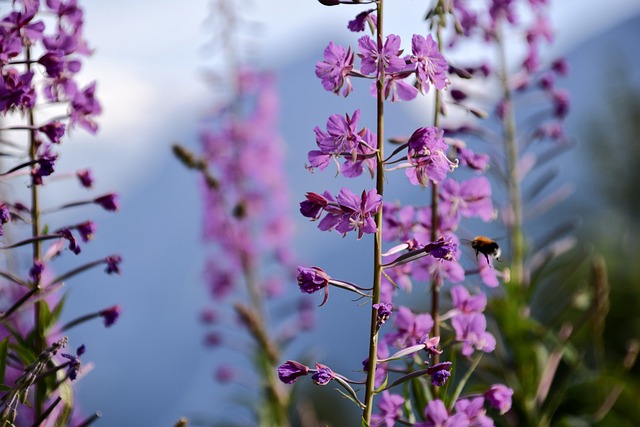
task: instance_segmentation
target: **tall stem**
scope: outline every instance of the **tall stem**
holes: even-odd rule
[[[433,321],[433,326],[431,334],[434,337],[440,335],[439,320],[439,292],[443,281],[441,275],[436,271],[432,277],[431,290],[432,308],[431,313]],[[432,215],[431,220],[431,241],[435,241],[439,238],[438,234],[439,222],[438,212],[439,208],[439,189],[437,183],[432,183],[431,211]],[[440,103],[440,93],[436,89],[435,94],[433,126],[437,127],[439,123]],[[441,24],[443,17],[441,17],[437,27],[437,34],[438,48],[440,51],[442,42],[441,33]],[[433,364],[439,363],[439,355],[435,354],[433,358]],[[434,386],[434,393],[437,393],[437,389]]]
[[[504,105],[502,123],[506,154],[507,182],[510,205],[512,210],[512,219],[509,226],[511,257],[511,278],[510,283],[519,286],[524,286],[524,239],[522,227],[523,222],[522,215],[522,203],[517,165],[519,154],[516,133],[515,113],[509,81],[508,67],[504,43],[501,36],[497,32],[496,39],[500,55],[501,71],[501,82],[503,93],[503,101]]]
[[[38,186],[33,181],[30,188],[31,192],[31,212],[32,234],[33,241],[32,246],[32,260],[35,261],[41,259],[41,242],[37,238],[40,233],[40,213],[38,191]],[[45,347],[45,341],[43,327],[40,317],[42,306],[46,302],[39,300],[34,303],[34,354],[38,355],[41,354]],[[35,122],[33,109],[30,109],[27,114],[29,130],[29,155],[30,161],[33,162],[32,170],[36,168],[35,161],[37,157],[37,142],[35,132]],[[37,381],[35,391],[35,403],[34,407],[35,419],[39,419],[42,414],[43,405],[46,392],[43,381]],[[27,70],[30,71],[32,62],[30,47],[25,47],[26,65]],[[33,289],[37,295],[40,284],[39,278],[33,285]]]
[[[366,426],[370,424],[375,386],[375,373],[377,362],[377,346],[378,342],[377,325],[377,310],[372,307],[371,312],[369,350],[365,397],[364,401],[363,420]],[[383,196],[384,184],[384,83],[385,76],[384,69],[381,65],[376,87],[377,91],[377,157],[376,188],[378,195]],[[374,238],[374,276],[372,305],[380,303],[380,293],[382,274],[382,206],[374,217],[377,229]],[[377,0],[377,44],[378,52],[382,52],[383,46],[383,0]]]

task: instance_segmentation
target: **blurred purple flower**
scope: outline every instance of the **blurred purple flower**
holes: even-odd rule
[[[443,182],[439,194],[443,209],[447,211],[452,215],[460,215],[467,218],[478,217],[486,222],[490,221],[495,218],[496,214],[493,207],[491,196],[491,187],[489,181],[484,177],[474,177],[466,181],[458,182],[452,179],[448,179]]]
[[[84,169],[76,172],[76,176],[77,176],[82,186],[86,188],[92,188],[94,179],[92,173],[90,169]]]
[[[79,233],[83,242],[87,242],[93,238],[96,228],[96,224],[92,221],[86,221],[75,226]]]
[[[105,258],[105,262],[107,266],[106,270],[107,274],[114,274],[112,273],[120,274],[119,264],[120,264],[122,260],[121,256],[117,255],[112,255]]]
[[[36,92],[32,85],[32,81],[34,74],[32,71],[27,71],[21,74],[13,68],[3,70],[0,76],[0,112],[7,113],[11,108],[26,109],[30,109],[35,105],[36,97]]]
[[[119,317],[121,313],[121,309],[119,305],[115,305],[99,312],[100,316],[103,318],[105,327],[109,327],[115,324]]]
[[[376,27],[377,23],[377,18],[376,14],[371,13],[376,11],[376,9],[369,9],[358,14],[353,20],[349,21],[347,26],[350,31],[355,32],[361,32],[365,30],[365,25],[368,21],[372,27]]]
[[[459,416],[463,415],[467,420],[469,426],[480,427],[493,427],[494,423],[493,420],[486,416],[486,412],[484,408],[484,398],[481,396],[470,399],[461,399],[455,402],[455,408],[456,412]]]
[[[62,137],[65,133],[65,125],[59,121],[54,121],[41,126],[38,130],[46,135],[52,143],[59,143]]]
[[[105,195],[104,195],[94,199],[93,202],[99,205],[104,209],[108,211],[117,211],[119,208],[118,195],[115,193],[110,193]]]
[[[403,396],[396,394],[392,394],[385,390],[377,403],[380,413],[373,414],[371,417],[371,427],[391,427],[395,426],[395,421],[399,419],[402,415],[402,410],[405,400]]]
[[[414,314],[409,307],[401,306],[396,312],[394,319],[394,331],[385,335],[384,339],[388,345],[392,345],[399,349],[401,349],[416,345],[421,342],[422,338],[429,334],[433,326],[433,319],[429,313]]]
[[[456,285],[450,290],[453,307],[463,314],[478,313],[483,313],[487,303],[487,298],[485,294],[481,292],[476,295],[471,296],[467,288],[461,285]]]
[[[452,325],[456,333],[456,340],[461,341],[463,345],[461,353],[465,356],[469,357],[474,351],[474,349],[486,352],[491,352],[495,349],[496,341],[492,334],[486,331],[486,319],[484,315],[479,313],[473,313],[469,314],[461,314],[452,318]]]
[[[510,388],[502,384],[494,384],[488,391],[484,393],[484,397],[485,397],[491,406],[499,410],[501,415],[507,412],[511,409],[512,403],[512,398],[514,391]]]

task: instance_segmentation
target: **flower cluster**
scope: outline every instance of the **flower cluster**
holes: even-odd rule
[[[64,381],[72,381],[82,374],[80,357],[85,351],[84,345],[79,346],[75,354],[57,354],[57,350],[68,343],[63,333],[76,325],[98,317],[104,318],[105,326],[114,325],[121,310],[116,306],[82,316],[64,325],[58,324],[64,300],[57,291],[65,281],[82,272],[106,264],[106,273],[119,273],[120,255],[113,255],[85,263],[63,274],[55,276],[53,260],[67,249],[76,256],[82,252],[81,243],[88,243],[94,236],[97,227],[90,219],[76,224],[55,224],[55,219],[47,217],[50,212],[95,203],[112,212],[119,208],[116,193],[63,203],[58,207],[42,207],[39,196],[51,178],[77,177],[84,188],[91,188],[93,179],[90,169],[82,169],[75,173],[58,173],[57,159],[65,137],[72,129],[81,128],[95,134],[98,129],[96,118],[102,109],[95,95],[95,81],[81,88],[76,79],[84,58],[91,53],[83,34],[84,22],[83,10],[75,0],[48,0],[44,5],[39,1],[15,0],[0,21],[0,114],[4,120],[2,147],[6,170],[0,173],[3,185],[19,189],[25,186],[18,182],[22,176],[29,179],[29,205],[20,201],[20,190],[15,193],[16,200],[0,199],[0,236],[10,226],[13,232],[3,240],[3,251],[20,251],[31,247],[29,271],[13,271],[12,263],[0,266],[0,274],[4,280],[0,285],[0,303],[2,307],[2,326],[0,330],[5,360],[0,362],[6,369],[4,383],[8,389],[2,399],[0,421],[14,425],[51,425],[84,424],[73,407],[73,399],[55,400]],[[35,361],[39,356],[48,362],[46,371]],[[20,401],[10,398],[19,390],[25,394]],[[21,231],[23,223],[28,223],[30,231],[27,236]],[[56,372],[66,368],[66,377],[55,377]],[[19,132],[24,132],[26,136],[17,137]],[[36,392],[27,392],[32,385]]]
[[[440,52],[436,42],[430,34],[425,37],[418,34],[414,35],[411,42],[412,55],[402,56],[401,37],[390,33],[381,47],[368,34],[357,40],[359,54],[355,55],[350,48],[345,48],[332,42],[325,48],[323,61],[318,61],[315,71],[325,90],[339,94],[342,88],[342,95],[346,97],[352,92],[353,88],[350,77],[372,76],[379,81],[384,75],[384,98],[393,101],[409,101],[415,98],[419,92],[427,93],[432,86],[439,90],[444,89],[448,83],[446,74],[447,62]],[[359,15],[348,27],[354,31],[364,30],[364,20],[369,18],[373,22],[377,22],[376,15],[369,10]],[[412,76],[416,79],[416,87],[405,80]],[[360,69],[355,68],[354,61],[356,56],[360,58]],[[376,95],[376,82],[371,85],[371,93]]]
[[[384,157],[385,139],[358,124],[364,119],[359,108],[351,115],[332,114],[325,128],[315,127],[317,149],[308,153],[309,171],[324,170],[332,159],[345,178],[359,177],[367,168],[377,187],[358,196],[345,187],[334,197],[329,191],[308,193],[300,205],[300,214],[316,222],[321,231],[336,230],[344,235],[354,230],[360,239],[364,234],[374,234],[374,282],[372,287],[363,287],[333,278],[320,267],[298,267],[298,286],[303,293],[324,292],[323,305],[327,302],[330,286],[353,292],[370,301],[372,313],[369,354],[363,361],[366,388],[362,398],[350,384],[359,383],[318,363],[314,369],[295,361],[287,361],[278,368],[279,379],[288,385],[311,373],[314,383],[323,385],[334,379],[362,410],[364,422],[375,427],[422,417],[415,425],[492,425],[493,421],[485,414],[488,407],[499,407],[503,413],[511,406],[511,390],[500,383],[486,392],[492,396],[459,395],[471,373],[463,375],[456,396],[450,396],[451,407],[445,407],[442,400],[392,394],[391,389],[420,376],[428,377],[432,388],[444,387],[457,370],[474,370],[482,354],[494,352],[497,340],[488,329],[484,312],[488,298],[480,290],[472,296],[464,285],[451,287],[451,309],[441,312],[439,290],[447,283],[457,284],[469,281],[474,274],[487,286],[495,287],[506,273],[495,268],[491,260],[499,256],[489,252],[465,271],[457,233],[463,220],[476,218],[488,223],[496,218],[490,182],[483,175],[489,164],[489,155],[475,152],[463,141],[436,124],[448,105],[462,106],[465,97],[462,92],[452,93],[453,100],[445,103],[444,91],[463,71],[450,67],[439,48],[441,34],[416,34],[412,37],[411,54],[402,56],[401,38],[393,34],[383,37],[379,32],[379,17],[383,6],[380,0],[376,8],[359,13],[347,26],[353,31],[363,31],[368,23],[374,35],[359,37],[356,48],[329,43],[324,53],[324,60],[316,64],[316,75],[326,90],[347,96],[354,90],[354,79],[373,79],[371,91],[378,100],[408,101],[435,89],[436,119],[432,125],[421,126],[407,137],[393,139],[396,147],[390,156]],[[385,174],[403,169],[408,184],[428,189],[432,194],[430,205],[401,205],[381,196]],[[401,290],[408,291],[427,282],[432,290],[432,310],[428,312],[395,301]],[[459,167],[467,173],[467,178],[455,179],[451,176]],[[382,129],[383,109],[377,108],[377,128]],[[378,413],[373,415],[374,396],[379,394]],[[382,243],[393,245],[383,254]],[[454,364],[457,358],[471,362]],[[496,398],[495,390],[507,390]],[[445,22],[434,18],[435,26]]]

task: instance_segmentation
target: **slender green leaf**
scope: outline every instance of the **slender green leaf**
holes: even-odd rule
[[[8,343],[9,337],[4,338],[0,343],[0,383],[4,384],[5,375],[6,367],[6,361],[8,354]]]

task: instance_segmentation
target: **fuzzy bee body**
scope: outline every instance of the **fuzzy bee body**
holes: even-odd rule
[[[500,261],[501,250],[498,243],[488,237],[484,236],[476,236],[472,241],[468,241],[472,249],[474,249],[477,261],[479,252],[486,258],[488,264],[491,265],[490,262],[489,257],[493,257]]]

